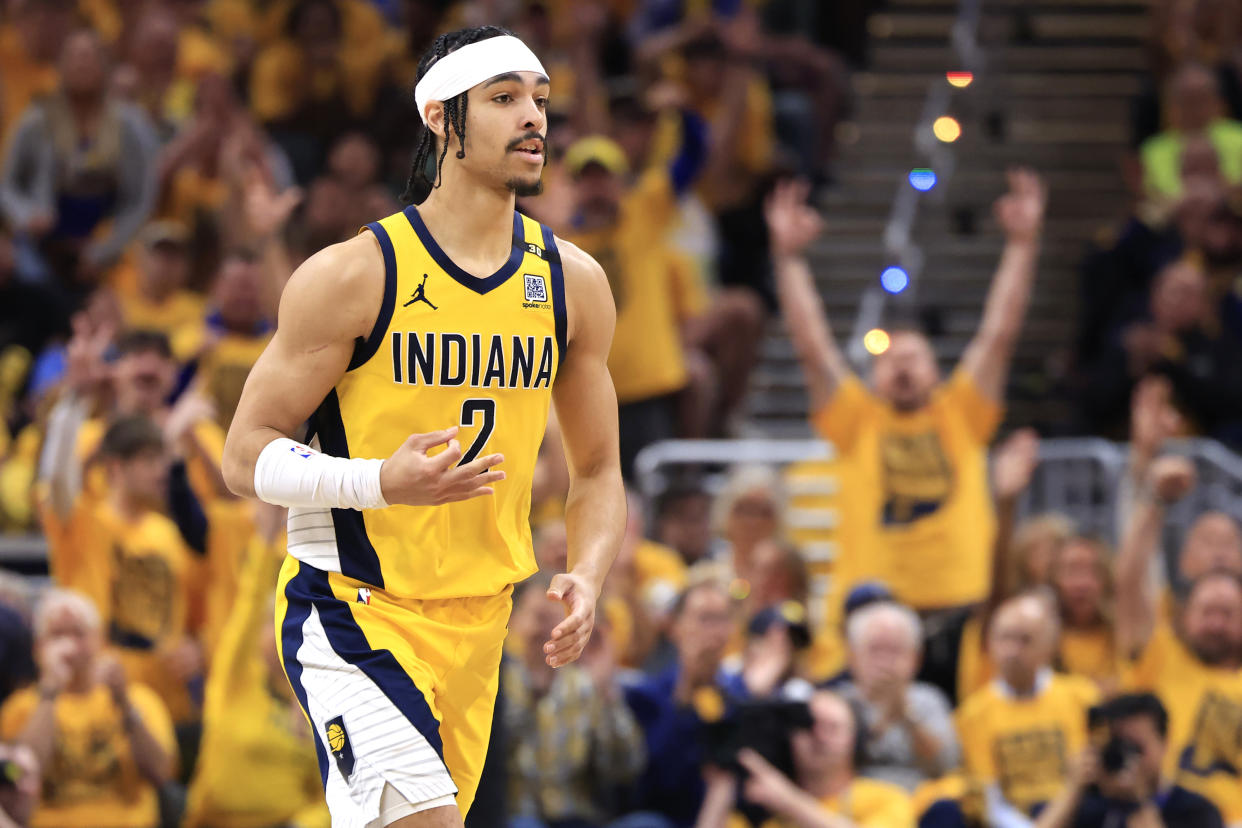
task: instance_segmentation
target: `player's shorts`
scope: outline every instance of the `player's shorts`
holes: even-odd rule
[[[397,803],[405,814],[455,801],[464,817],[473,801],[486,755],[499,677],[499,664],[512,604],[511,587],[495,596],[434,600],[399,598],[342,575],[318,570],[289,556],[281,569],[276,602],[277,643],[286,675],[315,732],[318,761],[334,828],[375,828]]]

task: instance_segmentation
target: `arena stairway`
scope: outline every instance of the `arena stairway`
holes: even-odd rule
[[[1058,374],[1074,336],[1077,312],[1077,269],[1090,238],[1124,215],[1128,204],[1120,169],[1129,131],[1129,108],[1145,71],[1149,0],[984,0],[977,38],[986,62],[971,88],[954,92],[948,113],[960,121],[964,133],[954,146],[957,167],[950,181],[923,197],[913,235],[927,259],[913,299],[930,324],[943,370],[950,370],[974,331],[1002,242],[989,208],[1004,186],[1004,169],[1014,163],[1034,166],[1047,178],[1051,194],[1041,267],[1010,381],[1008,425],[1036,424],[1053,433],[1065,422],[1069,408],[1045,376]],[[924,165],[912,138],[930,84],[958,66],[949,40],[958,4],[953,0],[893,0],[869,19],[869,62],[853,79],[854,119],[842,126],[835,181],[819,201],[829,230],[811,251],[812,264],[839,343],[852,334],[860,298],[888,263],[881,240],[897,187],[911,168]],[[771,325],[753,381],[743,434],[806,437],[806,401],[800,371],[780,321]]]

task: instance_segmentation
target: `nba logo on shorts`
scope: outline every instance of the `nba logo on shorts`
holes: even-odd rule
[[[371,589],[363,587],[358,589],[357,596],[357,603],[360,603],[369,605],[371,600]]]
[[[525,274],[525,299],[529,302],[547,302],[546,284],[542,276],[534,274]]]
[[[326,723],[325,731],[327,744],[331,753],[335,757],[338,768],[347,781],[354,770],[355,760],[349,738],[343,722],[343,716],[338,716]]]

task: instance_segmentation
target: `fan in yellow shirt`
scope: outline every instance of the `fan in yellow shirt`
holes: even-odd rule
[[[1165,772],[1176,784],[1207,797],[1220,811],[1227,825],[1242,821],[1242,581],[1235,571],[1211,570],[1193,581],[1172,625],[1157,616],[1157,599],[1149,572],[1162,535],[1167,507],[1184,496],[1195,486],[1194,466],[1184,457],[1166,456],[1151,462],[1133,505],[1117,559],[1117,638],[1123,654],[1134,659],[1122,680],[1126,688],[1154,691],[1169,712],[1169,748]]]
[[[205,331],[205,302],[203,297],[185,288],[189,275],[190,263],[188,246],[189,233],[183,224],[165,220],[151,223],[142,231],[140,249],[137,253],[136,277],[132,289],[119,292],[123,320],[127,329],[158,331],[168,338],[173,358],[180,363],[185,363],[195,358],[204,345]]]
[[[169,492],[169,466],[162,433],[142,416],[117,419],[104,435],[100,450],[107,468],[107,493],[102,497],[87,489],[75,491],[73,478],[82,472],[66,450],[74,400],[71,396],[53,411],[45,468],[49,468],[44,516],[51,574],[60,585],[79,590],[93,599],[107,626],[109,642],[131,680],[145,683],[158,692],[179,724],[196,721],[201,690],[201,652],[193,634],[198,625],[201,561],[184,541],[178,525],[160,511]],[[188,483],[177,487],[188,497]]]
[[[260,507],[263,529],[251,539],[232,610],[220,636],[206,688],[200,759],[190,789],[186,828],[260,828],[277,824],[297,828],[326,828],[330,824],[312,735],[277,659],[274,628],[270,621],[276,576],[285,552],[283,529],[285,510],[267,505]]]
[[[749,775],[740,790],[743,804],[758,807],[772,814],[760,827],[771,828],[840,823],[829,819],[840,818],[856,828],[912,828],[915,824],[913,805],[907,793],[897,785],[855,776],[854,758],[858,751],[857,720],[847,701],[833,693],[820,690],[807,702],[812,722],[810,729],[795,732],[791,738],[794,780],[749,748],[741,750],[738,759]],[[734,773],[713,768],[708,770],[707,792],[696,824],[697,828],[745,828],[751,822],[735,809],[738,801],[738,783]]]
[[[1087,710],[1100,696],[1089,680],[1052,673],[1049,665],[1056,645],[1057,623],[1053,601],[1043,593],[1025,593],[1006,602],[996,611],[988,632],[988,649],[999,678],[964,700],[957,713],[957,726],[962,746],[964,771],[986,787],[989,821],[1014,812],[1029,818],[1034,810],[1059,794],[1071,759],[1087,742]]]
[[[873,362],[873,391],[854,375],[834,342],[813,276],[802,253],[822,229],[818,213],[805,203],[807,188],[797,184],[781,185],[769,201],[767,218],[782,309],[807,381],[814,426],[841,454],[842,526],[837,585],[841,595],[860,580],[879,579],[889,584],[902,602],[924,611],[981,601],[987,594],[995,519],[986,476],[986,447],[1000,421],[1006,374],[1028,302],[1037,259],[1046,195],[1042,181],[1031,171],[1014,171],[1009,174],[1009,192],[996,202],[996,213],[1007,240],[983,313],[981,326],[951,378],[942,383],[930,340],[910,329],[891,331],[887,348]]]
[[[566,167],[574,178],[575,212],[572,229],[565,237],[598,259],[608,275],[617,310],[617,326],[607,364],[618,393],[623,469],[629,475],[636,452],[650,442],[680,435],[677,395],[690,380],[685,342],[687,326],[706,309],[706,295],[694,262],[673,248],[667,238],[678,212],[679,185],[668,168],[654,167],[644,172],[634,185],[627,188],[628,163],[623,149],[609,138],[597,135],[578,140],[566,153]]]
[[[39,685],[15,693],[0,709],[0,739],[21,741],[36,753],[42,772],[42,793],[31,823],[34,828],[153,828],[159,823],[157,788],[173,776],[175,743],[172,724],[160,699],[146,687],[127,681],[121,666],[101,654],[102,641],[100,617],[86,597],[66,590],[51,590],[36,613],[35,628],[39,658]]]
[[[1116,650],[1112,624],[1112,581],[1109,549],[1101,542],[1079,536],[1071,539],[1057,549],[1050,565],[1050,584],[1056,595],[1062,624],[1057,661],[1057,668],[1066,673],[1090,679],[1105,693],[1115,690],[1119,679],[1121,662]]]

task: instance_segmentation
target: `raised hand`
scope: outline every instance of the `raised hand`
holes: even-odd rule
[[[110,378],[110,372],[104,357],[115,332],[111,326],[104,324],[96,324],[86,312],[80,312],[71,319],[72,335],[66,349],[66,382],[71,391],[81,394],[88,394],[99,390]]]
[[[765,212],[772,252],[775,258],[799,255],[822,232],[824,225],[819,213],[806,202],[811,186],[804,180],[786,180],[779,183],[765,201]]]
[[[380,474],[381,488],[385,501],[391,505],[438,505],[493,494],[492,484],[505,479],[505,472],[489,470],[503,461],[503,454],[493,454],[479,457],[464,465],[457,465],[462,457],[461,446],[455,438],[458,428],[452,427],[437,432],[411,435],[382,465]],[[446,446],[445,450],[432,456],[427,452],[439,446]]]
[[[1002,500],[1010,500],[1018,497],[1029,485],[1034,471],[1038,464],[1039,439],[1037,433],[1031,428],[1017,430],[996,449],[993,462],[993,480],[997,499]]]
[[[124,668],[118,659],[110,655],[106,655],[101,657],[97,663],[97,678],[109,691],[115,704],[119,707],[124,707],[127,699],[127,684]]]
[[[993,210],[997,221],[1010,242],[1028,242],[1036,240],[1040,235],[1047,202],[1047,190],[1042,180],[1032,169],[1020,167],[1008,170],[1007,176],[1009,191],[995,202]]]
[[[1152,464],[1148,473],[1148,482],[1155,497],[1163,503],[1171,504],[1183,499],[1193,488],[1196,481],[1196,475],[1193,463],[1184,457],[1170,455],[1156,459]]]
[[[278,192],[271,186],[263,172],[255,164],[246,169],[243,193],[243,212],[246,226],[252,239],[265,240],[273,237],[284,229],[292,212],[302,200],[303,192],[298,188],[289,188]]]
[[[1167,377],[1149,376],[1140,381],[1135,390],[1131,406],[1131,442],[1134,450],[1144,456],[1154,456],[1165,442],[1179,431],[1182,425],[1181,417],[1171,403],[1172,389]]]

